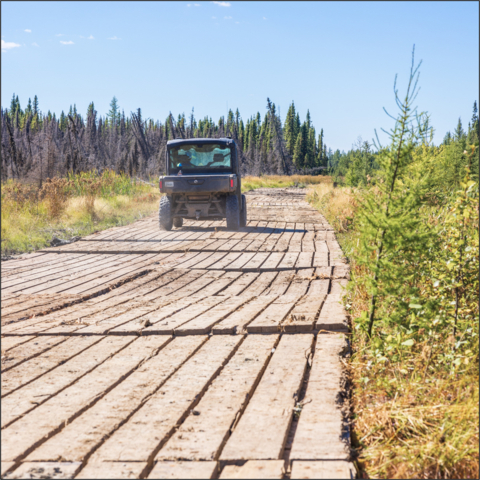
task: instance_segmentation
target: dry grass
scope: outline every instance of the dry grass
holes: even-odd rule
[[[106,171],[101,177],[92,173],[83,174],[67,179],[54,178],[45,182],[40,190],[36,185],[29,185],[10,181],[2,185],[1,226],[2,256],[31,251],[48,246],[53,237],[67,240],[73,237],[82,236],[114,226],[124,225],[157,211],[160,195],[157,189],[148,185],[132,183],[129,178]]]
[[[262,188],[282,188],[298,186],[299,187],[306,187],[307,185],[318,184],[327,184],[332,182],[331,177],[327,176],[296,175],[289,176],[272,175],[270,176],[259,176],[261,177],[247,176],[242,179],[242,190],[247,191]]]
[[[356,189],[348,187],[334,187],[332,183],[323,183],[318,185],[310,186],[307,191],[307,200],[325,216],[327,220],[332,226],[336,232],[343,233],[347,232],[353,220],[355,211],[358,205],[360,191]]]
[[[431,341],[419,342],[414,349],[398,346],[397,350],[402,356],[402,361],[390,362],[388,358],[380,362],[361,337],[354,336],[355,352],[350,365],[353,387],[352,404],[355,417],[352,442],[360,454],[358,464],[364,478],[478,478],[479,471],[478,456],[478,368],[474,361],[453,374],[441,367],[427,373],[426,364],[431,354]]]

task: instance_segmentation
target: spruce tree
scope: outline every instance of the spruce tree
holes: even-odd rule
[[[324,164],[323,147],[323,127],[319,135],[318,144],[317,163],[318,166],[327,166]]]
[[[462,139],[465,135],[465,132],[464,132],[461,120],[461,118],[459,118],[458,121],[457,126],[455,130],[455,137],[457,141]]]
[[[110,103],[110,109],[108,113],[107,114],[107,118],[108,118],[111,125],[116,125],[120,120],[120,115],[119,110],[118,101],[114,95]]]
[[[413,50],[410,74],[405,100],[401,101],[398,95],[395,78],[394,91],[399,112],[394,127],[389,134],[391,141],[389,148],[383,148],[377,138],[379,153],[377,160],[380,167],[376,189],[367,191],[357,216],[360,235],[359,264],[371,270],[373,277],[366,277],[366,286],[370,296],[370,306],[368,316],[368,334],[371,339],[379,299],[387,301],[391,295],[408,307],[411,295],[409,284],[405,281],[407,258],[415,258],[415,253],[425,249],[426,234],[423,220],[418,214],[422,175],[415,176],[408,170],[413,161],[412,151],[427,133],[425,126],[426,114],[418,114],[412,104],[417,94],[418,70],[421,63],[415,68]]]
[[[303,145],[302,136],[302,132],[299,132],[295,143],[293,158],[293,164],[294,162],[296,169],[300,169],[304,168],[304,162],[305,156],[302,151],[302,143]]]
[[[25,114],[29,115],[30,114],[32,113],[32,103],[30,97],[28,100],[27,108],[26,106]]]
[[[296,139],[295,134],[295,108],[293,100],[292,103],[289,107],[286,117],[284,129],[284,136],[287,150],[290,155],[293,155],[295,144]]]
[[[94,113],[95,108],[94,106],[94,102],[92,101],[89,105],[87,109],[87,118]]]
[[[33,107],[33,115],[39,115],[39,103],[37,95],[34,96]]]
[[[15,96],[15,94],[13,94],[13,95],[10,106],[9,113],[12,119],[13,118],[14,118],[17,107],[17,102]]]

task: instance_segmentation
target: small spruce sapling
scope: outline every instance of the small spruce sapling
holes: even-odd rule
[[[374,143],[379,152],[377,160],[379,167],[376,188],[369,191],[361,205],[358,216],[361,246],[359,261],[369,267],[373,276],[367,279],[367,288],[370,296],[368,320],[368,336],[371,338],[378,300],[390,297],[398,299],[400,291],[404,289],[404,299],[408,298],[408,281],[405,277],[407,261],[415,257],[415,252],[422,248],[427,238],[427,234],[418,212],[420,205],[420,185],[424,180],[418,175],[413,179],[410,167],[412,160],[412,153],[415,146],[426,136],[428,127],[426,113],[418,113],[412,104],[416,97],[420,63],[415,68],[413,48],[411,70],[405,99],[401,101],[398,95],[395,77],[394,90],[397,105],[400,110],[396,118],[386,113],[395,120],[395,127],[388,134],[391,142],[388,148],[382,148],[378,139]]]

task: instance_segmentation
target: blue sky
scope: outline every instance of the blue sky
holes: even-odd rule
[[[392,83],[397,72],[400,95],[404,93],[410,67],[412,46],[416,44],[416,60],[422,60],[418,109],[429,111],[436,132],[435,143],[440,142],[447,130],[453,130],[460,116],[465,127],[471,118],[473,101],[479,98],[479,6],[477,2],[176,2],[25,2],[1,1],[2,54],[1,59],[1,105],[8,108],[13,93],[18,95],[23,109],[29,98],[38,95],[41,110],[59,113],[75,103],[78,111],[84,114],[92,100],[99,115],[105,115],[114,94],[127,115],[140,106],[145,117],[164,120],[170,111],[176,116],[184,112],[188,117],[193,106],[197,120],[209,114],[215,121],[229,109],[238,107],[244,121],[258,111],[264,116],[267,96],[279,107],[283,119],[293,99],[303,122],[308,108],[317,131],[324,129],[326,145],[334,149],[349,149],[359,136],[371,141],[375,128],[391,128],[392,122],[382,110],[396,113]]]

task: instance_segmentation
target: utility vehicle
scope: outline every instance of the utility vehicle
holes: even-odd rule
[[[241,194],[241,181],[236,143],[230,138],[196,138],[171,140],[167,142],[166,161],[166,175],[159,177],[160,192],[166,194],[161,197],[159,209],[159,221],[160,229],[170,231],[173,225],[178,228],[182,226],[184,218],[199,220],[215,220],[226,219],[227,229],[234,230],[247,225],[247,210],[245,196]]]

